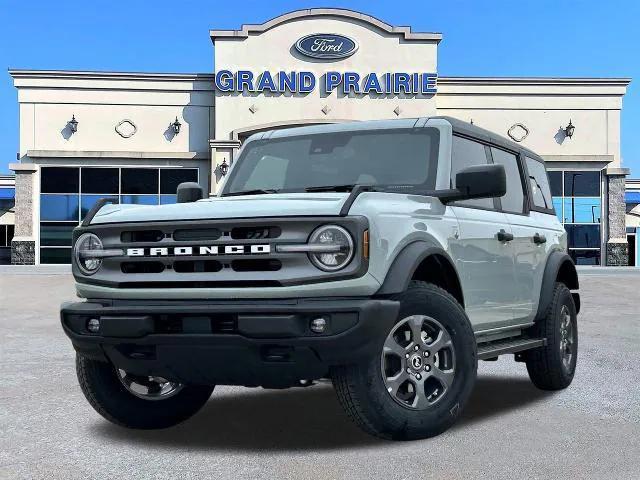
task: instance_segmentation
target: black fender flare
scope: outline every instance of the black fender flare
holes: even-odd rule
[[[546,313],[548,307],[551,302],[556,281],[559,279],[572,291],[577,313],[580,311],[580,298],[578,293],[573,291],[579,289],[579,284],[577,272],[573,260],[567,253],[555,250],[548,257],[543,275],[540,291],[539,301],[536,316],[536,320],[543,318]]]
[[[412,278],[418,267],[424,260],[433,255],[437,255],[445,259],[448,263],[456,277],[457,283],[461,287],[460,279],[454,263],[449,254],[442,248],[421,240],[417,240],[405,246],[398,254],[391,265],[380,288],[375,295],[389,295],[401,293],[407,289]]]

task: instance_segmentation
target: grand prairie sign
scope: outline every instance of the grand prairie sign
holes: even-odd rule
[[[360,73],[353,71],[345,71],[329,70],[323,73],[315,71],[261,71],[220,69],[215,74],[215,88],[220,93],[267,92],[274,94],[308,94],[319,88],[323,94],[330,94],[334,91],[338,91],[345,95],[386,95],[431,96],[436,93],[437,83],[437,74],[429,72],[374,72]],[[303,57],[330,62],[350,57],[359,49],[357,41],[343,34],[317,33],[304,36],[295,42],[292,49]]]
[[[319,88],[325,93],[329,94],[334,91],[339,91],[346,95],[351,93],[365,95],[377,94],[382,95],[432,95],[436,93],[437,74],[424,72],[392,72],[378,73],[372,72],[364,74],[350,71],[345,72],[329,71],[319,76],[310,71],[284,71],[272,72],[268,71],[256,72],[245,70],[232,71],[228,70],[219,70],[215,75],[215,88],[220,92],[249,92],[296,93],[307,94]]]

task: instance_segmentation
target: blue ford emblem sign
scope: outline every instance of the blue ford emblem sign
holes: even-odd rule
[[[296,50],[305,56],[318,59],[338,59],[348,57],[355,53],[358,48],[356,41],[346,36],[337,34],[312,34],[300,38],[295,44]]]

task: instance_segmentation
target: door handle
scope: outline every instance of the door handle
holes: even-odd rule
[[[538,244],[542,244],[546,243],[547,239],[546,239],[545,235],[539,234],[540,233],[535,233],[533,237],[533,239],[534,243]]]
[[[514,239],[514,235],[505,231],[506,230],[502,229],[497,233],[497,239],[501,242],[508,242],[513,240]]]

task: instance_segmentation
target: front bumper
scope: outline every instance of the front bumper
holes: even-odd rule
[[[109,361],[117,367],[136,375],[153,375],[188,384],[205,384],[286,387],[296,385],[301,381],[326,376],[330,366],[354,363],[379,352],[383,341],[398,315],[399,303],[391,300],[364,298],[217,301],[133,301],[99,300],[63,304],[61,308],[62,327],[78,353],[98,360]],[[323,333],[314,333],[309,328],[311,320],[320,317],[326,318],[327,327]],[[89,319],[98,319],[101,327],[96,334],[86,329]]]

